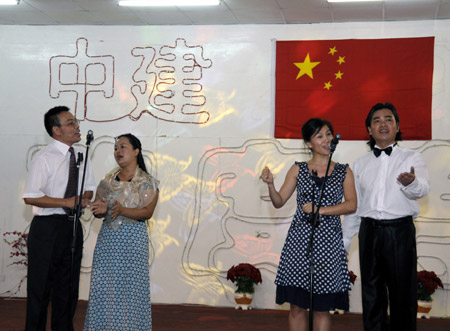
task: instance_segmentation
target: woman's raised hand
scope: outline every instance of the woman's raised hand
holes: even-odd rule
[[[273,184],[273,175],[268,167],[266,166],[262,171],[260,178],[266,183],[269,184]]]

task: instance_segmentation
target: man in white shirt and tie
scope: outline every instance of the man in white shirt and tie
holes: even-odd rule
[[[79,121],[69,112],[69,108],[62,106],[51,108],[44,116],[44,124],[47,132],[54,140],[40,151],[32,160],[23,196],[25,203],[33,206],[33,213],[34,217],[30,226],[28,241],[27,315],[26,320],[26,330],[46,330],[47,308],[50,298],[52,302],[52,317],[51,326],[52,330],[73,330],[73,318],[78,298],[78,288],[82,254],[83,239],[81,225],[77,223],[76,244],[72,254],[72,243],[74,224],[75,193],[77,189],[76,168],[75,156],[82,151],[73,145],[81,140]],[[87,162],[85,190],[82,194],[82,208],[86,207],[92,197],[96,187],[89,159],[85,156],[80,164],[78,182],[78,193],[80,189],[84,162]]]
[[[394,106],[389,103],[377,103],[370,111],[366,119],[366,127],[370,137],[369,145],[372,150],[356,160],[353,168],[358,201],[358,207],[356,213],[345,216],[343,230],[345,250],[349,252],[352,237],[359,232],[359,252],[362,288],[363,320],[365,330],[416,330],[417,298],[417,259],[415,229],[413,221],[420,213],[417,200],[427,195],[429,190],[428,170],[420,154],[414,151],[398,146],[397,141],[402,140],[399,125],[399,117]],[[387,313],[388,304],[390,308],[390,318]]]

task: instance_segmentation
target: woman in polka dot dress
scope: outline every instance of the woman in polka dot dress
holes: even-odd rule
[[[309,306],[309,292],[310,288],[309,275],[310,256],[307,252],[311,230],[311,225],[308,221],[312,210],[311,195],[314,189],[314,201],[318,203],[321,187],[321,183],[324,179],[330,152],[330,143],[333,138],[333,129],[331,124],[325,120],[314,118],[307,121],[302,128],[302,135],[305,143],[312,153],[312,159],[306,162],[296,162],[287,173],[285,180],[279,191],[274,188],[273,175],[267,167],[263,169],[261,177],[263,181],[267,183],[271,200],[275,208],[281,208],[297,188],[297,209],[287,235],[282,251],[277,274],[275,282],[277,286],[276,299],[277,304],[290,303],[289,326],[290,330],[308,330],[307,310]],[[313,294],[314,298],[314,329],[321,330],[331,330],[331,320],[328,310],[333,309],[349,310],[348,296],[350,282],[346,257],[343,242],[340,215],[350,213],[356,210],[357,201],[353,175],[350,166],[331,162],[320,211],[321,221],[314,234],[314,265],[315,269]],[[318,174],[315,179],[312,175],[313,169]]]
[[[145,221],[152,216],[158,199],[158,181],[147,173],[142,154],[141,144],[138,138],[130,134],[120,135],[116,140],[114,151],[114,156],[119,167],[108,173],[98,186],[95,200],[91,207],[93,214],[97,217],[105,217],[95,247],[89,299],[84,328],[87,331],[95,330],[146,331],[152,329],[150,293],[149,260],[149,240]]]

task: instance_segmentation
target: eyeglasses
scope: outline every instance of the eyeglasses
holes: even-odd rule
[[[63,125],[75,127],[80,125],[80,120],[76,119],[76,120],[63,124],[60,124],[60,126],[65,126]]]

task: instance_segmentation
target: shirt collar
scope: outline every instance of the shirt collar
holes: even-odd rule
[[[55,139],[54,138],[52,143],[54,147],[64,155],[66,155],[67,154],[70,147],[70,146]]]

